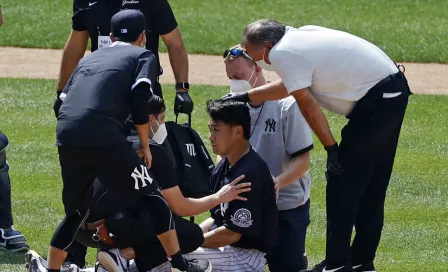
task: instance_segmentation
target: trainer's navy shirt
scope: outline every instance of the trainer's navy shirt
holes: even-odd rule
[[[214,193],[215,193],[241,175],[245,176],[242,182],[251,182],[251,191],[241,194],[248,201],[235,200],[231,202],[221,204],[210,211],[215,222],[216,227],[223,226],[233,231],[242,235],[240,240],[232,246],[250,249],[255,249],[266,252],[276,245],[277,237],[277,209],[275,195],[274,183],[268,167],[261,157],[251,148],[249,152],[240,159],[230,168],[227,159],[221,160],[212,172],[211,183],[215,184]]]
[[[151,51],[154,52],[159,62],[159,56],[158,52],[159,46],[159,36],[167,34],[174,30],[178,25],[173,12],[167,0],[122,0],[121,3],[122,4],[121,9],[137,9],[141,11],[145,16],[146,26],[146,48]]]
[[[146,48],[155,54],[158,62],[157,70],[160,70],[159,57],[158,53],[159,45],[159,36],[167,34],[174,30],[178,25],[173,12],[167,0],[89,0],[74,0],[73,7],[72,28],[77,31],[83,31],[87,30],[91,39],[91,50],[92,52],[98,49],[98,36],[109,36],[110,30],[110,22],[113,15],[122,9],[137,9],[143,12],[145,16],[146,26]]]
[[[98,49],[98,36],[109,36],[111,29],[111,19],[114,14],[120,11],[122,0],[74,0],[73,3],[72,29],[76,31],[88,31],[91,42],[91,51],[93,52]]]
[[[156,67],[156,58],[152,52],[126,43],[116,42],[110,47],[98,50],[82,59],[71,76],[63,91],[62,95],[66,94],[58,115],[58,121],[56,129],[58,146],[103,146],[127,143],[123,124],[131,112],[131,101],[133,89],[142,82],[151,83],[156,81],[157,74]],[[152,91],[148,86],[148,92]]]
[[[118,212],[122,212],[128,210],[134,210],[139,207],[138,202],[133,195],[124,195],[119,192],[107,191],[99,179],[96,179],[94,183],[94,193],[90,215],[87,220],[87,222],[94,222],[108,217]],[[178,185],[175,164],[169,156],[164,147],[152,141],[151,140],[150,148],[153,159],[149,173],[152,177],[159,185],[162,190],[168,189]]]

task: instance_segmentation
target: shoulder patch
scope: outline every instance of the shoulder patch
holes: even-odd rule
[[[246,228],[250,227],[252,225],[253,221],[252,219],[251,221],[251,213],[248,209],[242,208],[241,208],[237,210],[234,215],[231,216],[231,220],[233,224],[239,227]]]

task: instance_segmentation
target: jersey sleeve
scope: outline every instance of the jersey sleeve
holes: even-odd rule
[[[87,30],[82,19],[82,10],[80,7],[80,1],[75,0],[74,2],[73,0],[73,8],[72,25],[72,29],[76,31],[83,31]]]
[[[283,134],[286,150],[289,155],[294,158],[312,149],[313,149],[313,140],[311,130],[307,122],[303,116],[297,104],[294,99],[287,99],[283,101],[282,110],[282,114]]]
[[[268,55],[272,65],[276,72],[282,80],[289,94],[290,93],[302,89],[306,88],[311,86],[312,82],[312,78],[314,71],[315,67],[313,63],[307,59],[299,55],[289,51],[285,50],[274,50]]]
[[[223,225],[232,231],[247,236],[256,236],[260,235],[262,227],[262,210],[261,212],[262,203],[263,181],[260,179],[265,179],[254,171],[250,173],[245,173],[245,179],[240,182],[251,182],[251,191],[250,191],[240,195],[248,199],[247,201],[235,200],[229,203],[221,204],[221,210],[224,214],[223,219]]]
[[[158,0],[151,3],[152,4],[150,8],[153,30],[157,32],[159,36],[160,35],[164,35],[169,33],[175,29],[178,25],[171,7],[167,0]]]
[[[150,148],[153,158],[151,170],[155,179],[161,188],[163,190],[167,189],[172,188],[178,185],[176,170],[172,161],[168,155],[166,150],[159,146],[151,144]]]
[[[132,90],[139,84],[144,82],[150,85],[151,91],[152,93],[152,82],[156,82],[157,72],[157,61],[155,56],[151,51],[146,51],[140,55],[138,59],[138,63],[135,71],[134,78],[134,82],[132,86]]]

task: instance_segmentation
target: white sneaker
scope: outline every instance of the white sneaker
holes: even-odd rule
[[[121,250],[119,249],[113,248],[115,249],[104,250],[100,251],[97,256],[97,258],[100,264],[109,272],[128,272],[129,270],[129,263],[121,254]]]
[[[29,250],[25,255],[25,266],[28,272],[45,272],[47,271],[46,267],[47,263],[38,253],[33,250]]]

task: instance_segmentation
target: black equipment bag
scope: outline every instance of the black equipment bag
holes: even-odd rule
[[[199,135],[191,126],[191,114],[188,114],[189,120],[187,124],[177,124],[177,114],[176,117],[176,121],[169,121],[165,123],[167,129],[168,151],[172,153],[177,167],[178,181],[179,186],[184,196],[194,198],[200,198],[211,194],[213,189],[213,188],[210,182],[210,177],[214,167],[214,163],[203,142]]]

